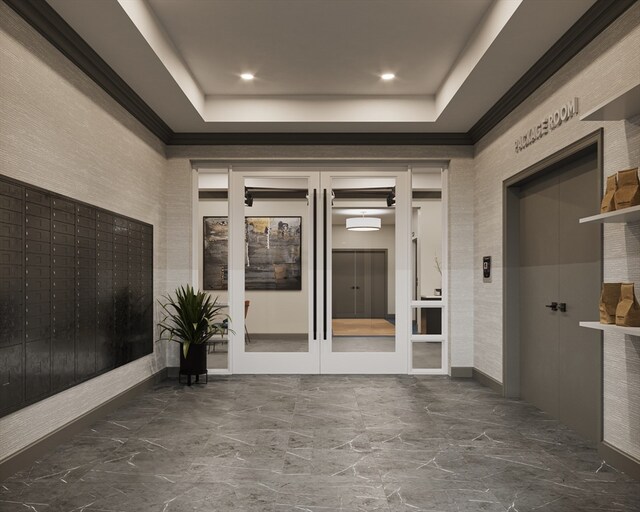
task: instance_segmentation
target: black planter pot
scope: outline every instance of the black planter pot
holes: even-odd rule
[[[199,382],[199,375],[207,375],[207,344],[194,344],[192,343],[189,348],[186,359],[185,359],[182,345],[180,345],[180,367],[179,376],[183,375],[187,376],[187,384],[191,386],[191,377],[196,376],[195,382]]]

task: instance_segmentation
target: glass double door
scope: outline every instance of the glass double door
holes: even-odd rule
[[[229,182],[229,263],[228,267],[229,309],[233,331],[230,335],[230,370],[234,373],[334,373],[345,374],[368,373],[407,373],[410,317],[409,290],[410,271],[409,258],[409,178],[407,169],[349,169],[317,170],[269,169],[257,168],[232,169]]]

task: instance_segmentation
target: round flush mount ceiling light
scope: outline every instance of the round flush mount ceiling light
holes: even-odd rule
[[[242,73],[240,76],[243,80],[248,81],[252,80],[254,79],[254,75],[251,73]]]
[[[381,229],[381,219],[374,217],[364,217],[364,214],[362,217],[346,218],[346,229],[352,231],[376,231]]]
[[[395,74],[393,73],[385,73],[381,75],[381,78],[386,81],[389,81],[394,79],[395,78]]]

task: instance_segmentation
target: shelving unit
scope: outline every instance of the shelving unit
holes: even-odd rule
[[[627,223],[640,221],[640,205],[620,210],[591,216],[579,219],[579,224],[590,223]],[[578,322],[581,327],[599,330],[606,332],[636,336],[640,337],[640,327],[625,327],[609,324],[602,324],[598,322],[588,321]],[[636,92],[640,95],[640,86],[638,86]]]
[[[581,322],[578,324],[582,327],[620,334],[623,334],[640,337],[640,327],[625,327],[609,324],[602,324],[598,322]]]
[[[610,121],[628,119],[640,114],[640,83],[625,91],[617,97],[602,104],[589,111],[579,118],[580,120],[595,121]]]
[[[635,206],[620,210],[586,217],[579,219],[580,224],[593,222],[600,223],[624,223],[636,221],[640,221],[640,206]]]

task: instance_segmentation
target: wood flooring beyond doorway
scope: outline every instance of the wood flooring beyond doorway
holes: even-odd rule
[[[360,318],[356,319],[332,319],[333,336],[391,336],[395,335],[395,326],[385,319],[375,318]]]

